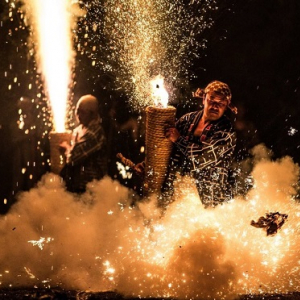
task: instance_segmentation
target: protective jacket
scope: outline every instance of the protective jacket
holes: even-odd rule
[[[165,182],[163,186],[163,194],[170,196],[173,192],[173,182],[178,171],[183,176],[188,175],[194,178],[199,194],[201,200],[204,206],[214,206],[232,198],[232,188],[229,182],[229,175],[232,158],[236,143],[236,134],[229,119],[224,115],[219,119],[208,124],[204,129],[201,136],[194,136],[194,132],[203,114],[203,111],[197,111],[186,114],[177,121],[176,127],[180,134],[180,136],[174,144],[173,151],[171,155],[169,167]]]
[[[94,179],[99,180],[106,175],[107,169],[106,144],[106,140],[100,120],[93,120],[87,127],[80,125],[74,129],[72,137],[72,147],[67,155],[67,161],[65,167],[61,170],[61,175],[66,183],[67,189],[72,192],[85,192],[86,184]]]

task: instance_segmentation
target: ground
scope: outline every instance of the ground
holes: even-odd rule
[[[95,299],[104,300],[113,300],[128,299],[137,300],[141,298],[132,298],[123,296],[115,292],[110,291],[106,292],[99,292],[95,293],[89,292],[58,289],[39,289],[26,288],[22,289],[4,289],[0,290],[0,300],[19,300],[28,299],[51,300],[97,300]],[[235,299],[240,300],[258,300],[262,299],[267,300],[273,300],[278,299],[283,300],[300,299],[300,292],[293,292],[295,293],[283,294],[277,294],[271,295],[267,294],[257,295],[243,295]],[[154,300],[162,300],[165,298],[148,298]],[[168,298],[166,299],[170,300],[173,298]]]

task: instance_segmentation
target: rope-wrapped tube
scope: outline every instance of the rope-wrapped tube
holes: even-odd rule
[[[65,156],[60,150],[60,144],[64,141],[68,141],[66,142],[70,143],[72,134],[71,132],[65,132],[61,133],[55,132],[50,132],[49,138],[50,142],[50,159],[51,171],[55,174],[59,174],[65,163]]]
[[[175,107],[171,106],[164,108],[153,106],[146,107],[146,130],[145,153],[145,169],[144,192],[146,195],[152,193],[159,193],[161,189],[165,176],[168,167],[169,159],[172,149],[172,142],[165,137],[165,131],[167,127],[175,127],[175,119],[176,111]]]

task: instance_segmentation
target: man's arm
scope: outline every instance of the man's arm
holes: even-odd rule
[[[184,136],[188,135],[191,130],[193,127],[195,122],[199,121],[200,118],[202,114],[201,111],[199,112],[194,112],[186,114],[183,116],[176,122],[175,127],[170,127],[166,128],[165,132],[165,136],[171,141],[175,143],[180,136],[180,135],[184,135]]]

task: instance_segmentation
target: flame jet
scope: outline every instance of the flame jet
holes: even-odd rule
[[[43,76],[45,90],[48,97],[52,112],[54,131],[59,132],[65,132],[65,123],[69,92],[69,86],[71,82],[72,69],[74,64],[75,53],[73,49],[72,40],[72,27],[71,0],[25,0],[25,11],[31,23],[33,38],[36,50],[36,59],[38,66],[39,73]]]

